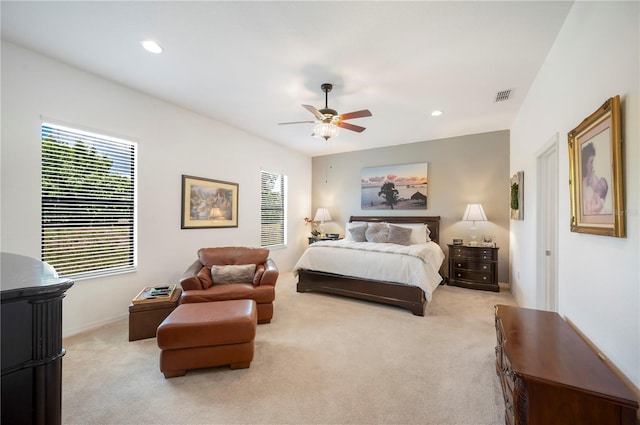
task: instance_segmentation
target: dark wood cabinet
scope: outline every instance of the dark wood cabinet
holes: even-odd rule
[[[556,313],[497,304],[495,308],[495,323],[497,339],[496,354],[496,370],[501,382],[505,405],[505,423],[509,425],[565,425],[569,424],[590,425],[635,425],[638,405],[631,393],[571,326]]]
[[[459,245],[453,245],[449,244],[449,275],[448,284],[454,286],[499,292],[499,288],[497,272],[498,258],[498,247],[486,247]]]
[[[1,278],[2,282],[1,299],[1,424],[40,424],[55,425],[61,423],[62,368],[62,358],[65,352],[62,346],[62,300],[67,289],[73,285],[73,281],[59,278],[52,267],[38,260],[15,254],[1,253]]]

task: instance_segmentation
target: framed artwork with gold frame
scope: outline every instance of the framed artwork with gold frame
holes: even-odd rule
[[[182,175],[182,198],[181,229],[238,227],[238,184],[222,181],[184,175]]]
[[[609,99],[597,110],[589,116],[579,125],[568,133],[570,187],[571,201],[571,231],[575,232],[616,237],[625,237],[625,223],[621,125],[620,100],[619,95]]]

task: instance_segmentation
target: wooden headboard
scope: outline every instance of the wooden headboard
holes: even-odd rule
[[[430,239],[439,244],[439,230],[440,216],[350,216],[349,222],[359,221],[368,222],[377,222],[396,223],[400,224],[405,223],[418,223],[427,224],[430,231]]]

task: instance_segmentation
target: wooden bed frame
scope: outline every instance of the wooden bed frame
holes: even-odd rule
[[[409,310],[415,315],[424,317],[427,300],[424,292],[420,287],[390,282],[374,281],[324,272],[301,269],[298,274],[297,292],[306,292],[313,291],[333,294],[390,305],[401,307]],[[428,225],[430,232],[430,239],[439,244],[439,230],[440,216],[351,216],[349,221],[383,222],[392,223],[423,223]]]

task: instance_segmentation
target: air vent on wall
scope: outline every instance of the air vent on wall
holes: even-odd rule
[[[510,89],[506,90],[500,91],[496,94],[495,102],[499,102],[508,100],[510,97],[512,90]]]

